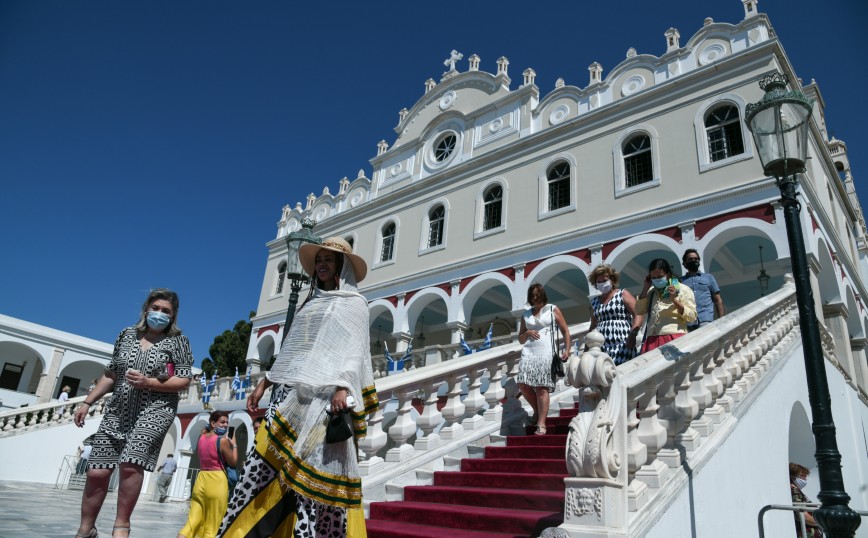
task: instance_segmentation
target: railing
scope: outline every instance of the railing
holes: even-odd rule
[[[31,406],[23,407],[0,413],[0,438],[40,429],[52,426],[72,423],[75,409],[87,396],[81,396],[62,402],[52,402]],[[90,406],[87,412],[87,417],[97,417],[103,414],[105,406],[112,395],[107,394]]]
[[[797,536],[801,538],[808,538],[805,517],[805,513],[810,512],[820,507],[820,504],[810,503],[797,503],[793,506],[787,505],[767,505],[761,509],[758,516],[759,538],[765,538],[764,521],[764,517],[767,512],[772,510],[779,511],[789,511],[798,514],[799,522],[797,529]],[[868,517],[868,511],[863,511],[853,510],[863,518]]]
[[[571,477],[566,479],[565,527],[592,527],[608,531],[644,535],[675,499],[688,479],[682,465],[693,468],[712,457],[715,446],[723,442],[735,423],[733,419],[756,399],[771,376],[765,375],[799,343],[798,314],[791,277],[783,288],[703,328],[617,367],[606,354],[597,347],[568,361],[567,382],[580,389],[579,414],[571,423],[567,444],[567,466]]]
[[[521,344],[511,343],[378,380],[376,384],[381,407],[368,418],[367,436],[358,442],[361,475],[365,476],[365,499],[374,500],[386,497],[386,483],[423,467],[419,475],[449,464],[450,453],[486,436],[522,432],[528,417],[518,399],[519,391],[514,379],[518,373]],[[560,382],[556,393],[552,395],[552,409],[560,399],[567,398],[572,406],[574,390],[566,391]],[[587,332],[589,323],[569,327],[573,340],[581,340]]]
[[[65,455],[60,466],[55,484],[55,489],[66,489],[71,475],[75,470],[78,461],[78,457],[71,455]]]
[[[167,500],[181,501],[185,501],[191,497],[192,489],[200,471],[200,468],[184,467],[177,467],[167,490]],[[153,493],[151,496],[151,500],[159,502],[160,498],[158,483],[160,472],[154,472],[151,476],[151,482],[153,482]]]

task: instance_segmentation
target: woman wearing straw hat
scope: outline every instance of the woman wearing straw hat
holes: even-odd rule
[[[255,449],[247,460],[221,528],[220,536],[234,538],[253,536],[351,536],[364,525],[361,503],[361,487],[355,443],[366,431],[366,416],[378,406],[369,351],[369,322],[367,300],[358,292],[357,285],[366,275],[367,267],[363,259],[353,253],[348,243],[339,236],[324,240],[323,245],[305,244],[299,248],[299,259],[306,272],[312,276],[310,294],[298,311],[273,367],[247,399],[248,412],[255,413],[267,387],[276,385],[264,422],[257,435]],[[331,413],[344,414],[353,435],[341,441],[330,443],[326,442],[326,426]]]

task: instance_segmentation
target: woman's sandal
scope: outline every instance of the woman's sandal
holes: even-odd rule
[[[545,426],[539,426],[536,428],[535,435],[546,435],[547,431]]]
[[[126,532],[126,537],[129,537],[131,528],[128,526],[126,527],[113,527],[112,532],[112,537],[115,538],[115,533],[118,532]]]
[[[91,531],[87,534],[76,533],[74,538],[98,538],[99,534],[96,527],[94,526],[93,526]]]

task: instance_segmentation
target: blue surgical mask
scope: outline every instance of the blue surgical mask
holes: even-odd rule
[[[220,428],[218,427],[214,429],[215,433],[220,436],[225,435],[227,431],[227,428]]]
[[[169,324],[171,320],[170,316],[162,312],[156,311],[149,311],[147,314],[147,325],[151,328],[155,330],[162,330],[166,328]]]
[[[794,483],[799,489],[803,489],[807,485],[807,481],[806,479],[798,477],[794,479]]]
[[[666,287],[668,284],[668,279],[666,278],[656,278],[651,280],[653,286],[658,289],[662,289]]]

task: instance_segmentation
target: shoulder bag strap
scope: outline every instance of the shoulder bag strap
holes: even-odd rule
[[[553,349],[553,354],[559,354],[559,335],[557,332],[557,327],[555,321],[555,310],[556,306],[552,305],[550,310],[551,316],[551,338]]]
[[[226,464],[224,459],[222,455],[221,447],[220,444],[221,438],[218,434],[218,436],[216,436],[216,447],[218,458],[219,461],[224,471],[225,474],[226,471]]]
[[[643,346],[647,337],[648,329],[651,324],[651,318],[653,310],[652,307],[654,303],[654,298],[656,295],[656,289],[649,291],[648,297],[648,308],[642,342],[640,346],[640,353]]]

